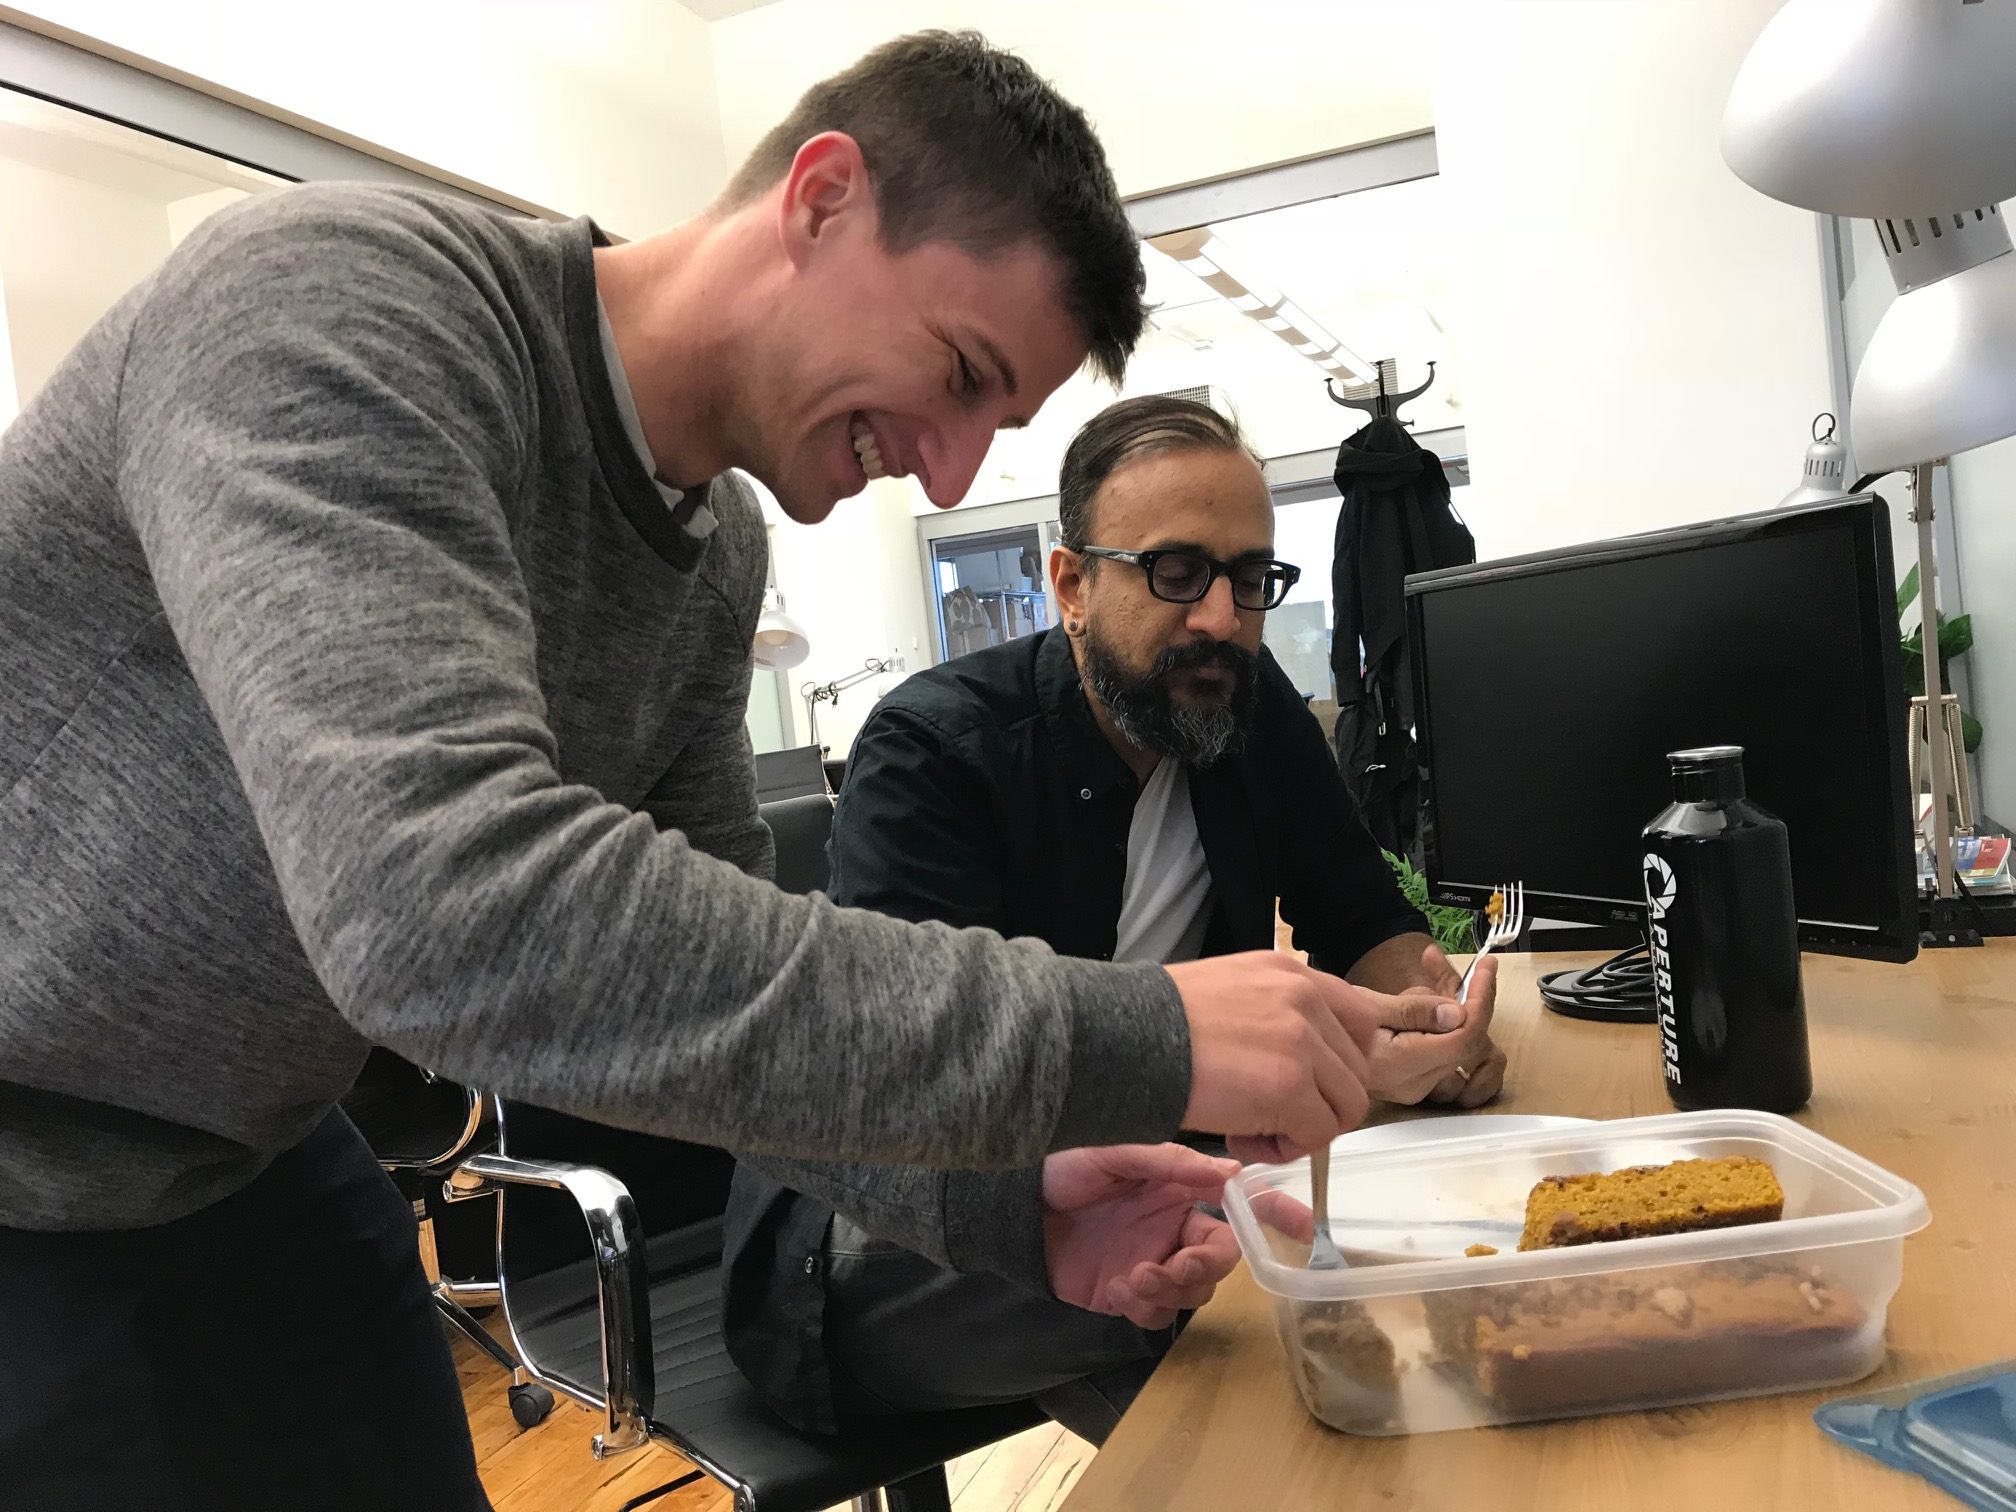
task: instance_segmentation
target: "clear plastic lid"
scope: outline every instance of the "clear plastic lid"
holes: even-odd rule
[[[1333,1153],[1330,1176],[1331,1232],[1350,1264],[1343,1270],[1306,1269],[1307,1246],[1267,1221],[1271,1205],[1309,1201],[1309,1161],[1247,1168],[1227,1189],[1226,1213],[1257,1282],[1273,1295],[1308,1301],[1354,1299],[1799,1251],[1904,1237],[1929,1223],[1927,1203],[1918,1188],[1787,1117],[1746,1110],[1712,1110],[1605,1121],[1512,1135],[1485,1135],[1354,1154],[1346,1146]],[[1785,1193],[1784,1218],[1772,1223],[1517,1253],[1528,1193],[1541,1178],[1733,1155],[1748,1155],[1771,1164]],[[1491,1244],[1501,1252],[1476,1258],[1462,1253],[1469,1244]]]

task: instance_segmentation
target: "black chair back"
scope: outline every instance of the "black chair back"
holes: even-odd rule
[[[375,1046],[341,1105],[381,1164],[392,1168],[429,1169],[445,1166],[464,1151],[472,1136],[479,1109],[478,1099],[461,1085],[432,1076],[388,1050]]]
[[[824,890],[828,880],[827,845],[832,830],[834,811],[832,800],[822,793],[759,804],[759,813],[772,832],[776,850],[776,883],[785,891],[803,894]]]
[[[821,750],[818,746],[805,746],[774,752],[758,753],[755,757],[757,797],[762,804],[827,792],[827,778]]]

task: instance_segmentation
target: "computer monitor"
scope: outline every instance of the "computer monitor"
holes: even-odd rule
[[[1405,587],[1415,672],[1425,865],[1433,901],[1480,908],[1498,883],[1524,881],[1530,916],[1589,922],[1644,922],[1641,831],[1672,799],[1666,752],[1711,744],[1742,745],[1749,794],[1788,825],[1801,944],[1812,950],[1903,962],[1917,952],[1916,874],[1906,752],[1906,723],[1887,507],[1878,496],[1860,496],[1414,576]]]

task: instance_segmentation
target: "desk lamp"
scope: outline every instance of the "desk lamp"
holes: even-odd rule
[[[759,668],[767,670],[787,670],[800,664],[809,656],[810,647],[808,634],[785,612],[783,597],[775,588],[767,588],[754,637],[753,659]]]
[[[1721,146],[1726,163],[1746,182],[1773,198],[1825,214],[1874,220],[1899,295],[1875,331],[1856,374],[1848,433],[1860,466],[1877,475],[1907,469],[1912,475],[1923,615],[1936,642],[1937,604],[1931,469],[1954,454],[2016,434],[2016,258],[1999,203],[2016,196],[2016,5],[2006,0],[1790,0],[1765,27],[1740,68],[1725,111]],[[1942,765],[1931,767],[1936,935],[1954,897],[1952,826]],[[1925,664],[1928,708],[1945,706],[1937,651],[1928,647]]]
[[[823,684],[805,683],[799,691],[806,701],[810,743],[821,748],[817,728],[817,706],[823,700],[836,705],[840,691],[863,681],[900,669],[899,659],[892,655],[888,658],[870,659],[858,670]]]

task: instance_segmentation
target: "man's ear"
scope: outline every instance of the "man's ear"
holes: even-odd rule
[[[1049,560],[1050,583],[1057,603],[1060,622],[1074,638],[1081,632],[1086,621],[1084,601],[1089,565],[1088,561],[1066,547],[1059,546],[1052,549]]]
[[[871,181],[858,143],[847,134],[831,130],[810,139],[800,146],[782,183],[778,212],[778,230],[782,246],[793,263],[802,266],[822,245],[830,245],[837,235],[858,229],[875,235],[878,225]]]

